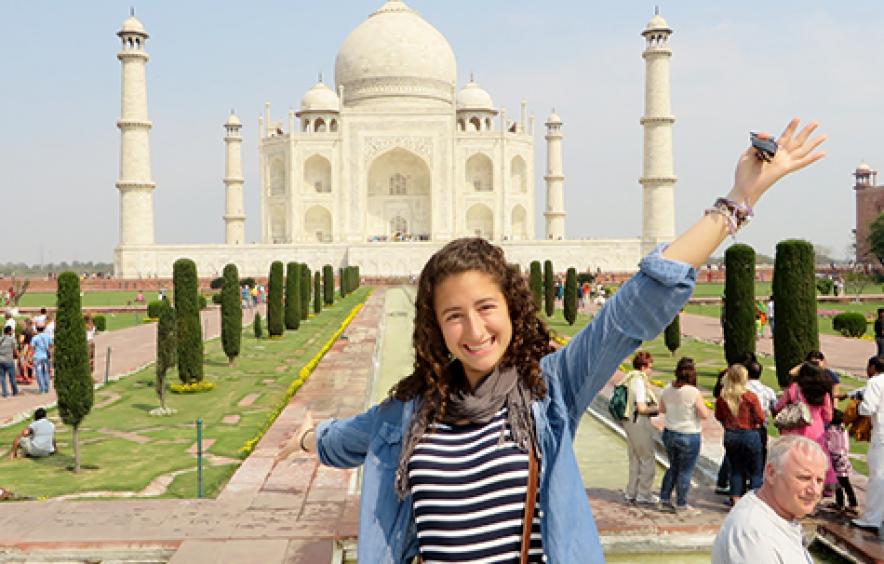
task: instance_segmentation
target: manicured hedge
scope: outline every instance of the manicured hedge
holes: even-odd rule
[[[544,261],[543,276],[544,302],[544,309],[547,317],[552,317],[555,311],[555,282],[554,278],[553,265],[551,260]]]
[[[867,323],[863,314],[858,312],[845,312],[835,316],[832,321],[832,328],[846,337],[854,337],[858,338],[863,336],[867,330]]]
[[[268,281],[267,329],[270,337],[281,336],[284,332],[283,289],[283,265],[281,261],[275,261],[271,264]]]
[[[666,328],[664,331],[664,342],[667,348],[673,356],[681,344],[680,321],[680,314],[677,313],[670,324]]]
[[[541,311],[543,307],[543,286],[541,265],[539,261],[533,261],[530,263],[529,280],[529,285],[538,311]]]
[[[323,266],[322,272],[323,282],[323,297],[325,305],[332,305],[334,302],[334,271],[332,266],[327,264]]]
[[[300,277],[299,264],[295,262],[289,262],[286,266],[285,295],[285,323],[286,329],[293,330],[299,329],[301,319],[300,304]]]
[[[154,319],[158,319],[163,305],[164,300],[157,300],[149,302],[147,309],[147,317]]]
[[[577,308],[577,277],[575,268],[571,268],[567,269],[563,300],[564,316],[569,325],[573,325],[576,320]]]
[[[224,284],[221,291],[222,301],[221,305],[222,331],[221,337],[223,349],[228,359],[229,364],[233,364],[235,358],[240,354],[242,328],[242,302],[239,281],[238,268],[233,264],[227,264],[223,271]]]
[[[97,315],[93,317],[93,322],[97,331],[102,332],[106,331],[107,323],[105,315]]]
[[[177,356],[179,378],[184,384],[202,381],[204,376],[203,365],[203,359],[204,355],[200,315],[197,270],[195,263],[189,259],[183,258],[176,261],[173,266],[174,305],[176,313]]]

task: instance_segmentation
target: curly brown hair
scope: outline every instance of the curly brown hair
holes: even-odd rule
[[[538,398],[544,397],[547,390],[540,369],[540,358],[553,351],[548,330],[537,314],[538,310],[526,280],[515,267],[508,264],[502,249],[481,238],[462,238],[450,242],[432,256],[423,268],[419,279],[415,307],[413,342],[415,357],[413,372],[393,386],[388,394],[404,402],[418,396],[430,405],[436,419],[443,418],[450,392],[468,386],[458,362],[452,362],[438,322],[434,306],[435,289],[449,276],[469,271],[479,271],[491,277],[498,286],[506,300],[512,325],[512,339],[500,363],[502,368],[516,367],[524,385]]]

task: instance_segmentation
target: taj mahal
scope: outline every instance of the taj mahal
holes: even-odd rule
[[[120,239],[114,255],[115,274],[121,278],[170,277],[173,262],[182,256],[194,259],[202,276],[214,275],[232,261],[243,275],[266,275],[272,260],[301,261],[312,267],[358,265],[367,276],[406,276],[418,273],[429,256],[453,237],[480,236],[503,246],[510,260],[524,265],[532,260],[550,258],[558,268],[634,271],[643,252],[675,236],[672,131],[669,76],[671,29],[658,13],[641,32],[645,39],[645,115],[639,120],[644,132],[644,154],[641,178],[643,219],[641,238],[568,240],[565,234],[564,122],[554,110],[539,124],[525,102],[512,114],[494,104],[492,96],[473,79],[458,89],[456,53],[443,35],[401,0],[388,0],[350,33],[337,52],[333,85],[320,78],[301,98],[299,108],[277,117],[267,102],[258,121],[260,178],[242,178],[242,120],[232,111],[223,123],[226,164],[222,179],[226,194],[224,243],[156,245],[149,137],[146,70],[148,32],[132,14],[117,33],[123,46],[117,55],[122,67],[121,155],[118,188],[120,196]],[[544,226],[535,226],[535,140],[541,129],[546,143]],[[246,243],[243,197],[246,184],[260,191],[261,243]]]

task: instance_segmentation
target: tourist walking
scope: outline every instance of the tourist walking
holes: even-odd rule
[[[34,325],[32,319],[26,317],[24,328],[19,338],[19,377],[24,384],[31,384],[34,380],[33,349],[31,345],[31,341],[35,333]]]
[[[2,397],[6,398],[8,394],[6,382],[8,378],[12,395],[18,395],[18,389],[16,381],[16,361],[18,354],[16,341],[12,329],[8,326],[4,326],[0,338],[0,386],[2,386]]]
[[[669,461],[669,466],[662,480],[660,498],[665,506],[679,513],[696,511],[688,503],[687,498],[690,488],[692,475],[700,452],[702,428],[702,420],[708,417],[709,411],[704,402],[703,396],[696,387],[696,370],[693,359],[684,356],[678,361],[675,371],[675,381],[661,392],[659,412],[664,415],[663,441]],[[671,496],[674,487],[676,491],[676,503],[672,505]]]
[[[835,494],[835,505],[841,511],[847,510],[856,515],[858,506],[856,496],[849,478],[853,469],[849,456],[850,443],[847,429],[843,425],[843,415],[840,410],[834,409],[832,421],[826,431],[826,441],[831,460],[831,464],[837,477],[838,484]],[[845,506],[845,494],[849,505]]]
[[[767,424],[770,420],[774,408],[777,400],[776,394],[773,389],[761,382],[760,378],[764,367],[753,357],[742,364],[747,368],[748,381],[747,382],[747,389],[753,392],[757,397],[764,413],[765,417],[764,423],[757,428],[762,446],[762,467],[766,462],[766,455],[768,439]]]
[[[775,304],[772,294],[767,303],[767,311],[768,323],[770,328],[771,340],[774,336],[775,324]]]
[[[41,393],[49,393],[50,371],[50,356],[53,342],[52,339],[46,331],[44,326],[37,325],[37,334],[32,338],[31,343],[33,350],[33,359],[39,391]]]
[[[746,493],[746,481],[749,481],[749,490],[754,490],[761,486],[763,471],[763,460],[761,440],[757,428],[764,424],[764,413],[757,396],[747,389],[748,371],[743,365],[735,364],[728,368],[723,384],[721,395],[716,399],[715,416],[725,429],[724,438],[724,445],[730,468],[730,500],[733,504]]]
[[[871,528],[879,531],[884,521],[884,357],[875,357],[869,361],[874,367],[876,375],[869,380],[863,392],[863,399],[859,409],[861,415],[870,416],[872,423],[872,432],[867,455],[868,473],[869,477],[862,516],[852,521],[854,525],[865,528]]]
[[[554,351],[526,280],[511,267],[502,249],[481,238],[455,239],[432,256],[422,271],[415,300],[413,372],[394,386],[387,400],[351,418],[324,421],[315,428],[309,412],[291,442],[307,451],[317,451],[321,463],[341,468],[364,465],[357,551],[362,562],[408,562],[418,555],[426,561],[604,562],[604,555],[583,486],[572,444],[578,424],[592,400],[627,355],[663,330],[692,294],[697,270],[730,232],[743,226],[762,194],[780,178],[823,157],[815,150],[825,137],[811,138],[815,123],[797,133],[797,120],[792,121],[778,140],[779,148],[770,162],[763,161],[749,148],[739,157],[733,190],[682,236],[641,260],[638,271],[566,346]]]
[[[807,405],[812,421],[806,425],[781,430],[781,435],[798,434],[815,441],[827,452],[827,446],[825,434],[826,426],[832,421],[833,407],[831,390],[833,382],[821,366],[810,361],[802,364],[794,380],[787,388],[774,406],[774,413],[779,413],[787,404],[802,402]],[[834,471],[830,463],[826,476],[826,484],[828,492],[833,492],[834,487],[837,482]]]
[[[649,419],[658,414],[658,410],[656,398],[650,386],[648,375],[652,371],[653,359],[651,354],[645,351],[639,351],[632,360],[633,369],[624,378],[622,383],[627,389],[627,400],[623,423],[623,427],[626,435],[628,462],[628,478],[624,493],[625,501],[646,504],[656,504],[661,500],[651,492],[656,469],[655,452],[655,429]]]

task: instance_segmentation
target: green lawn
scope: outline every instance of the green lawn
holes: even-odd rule
[[[694,297],[720,297],[724,292],[724,283],[707,283],[698,281],[695,286]],[[755,296],[766,298],[772,294],[770,282],[755,282]]]
[[[324,310],[319,316],[302,323],[300,330],[286,332],[283,338],[255,340],[250,326],[244,330],[241,355],[233,368],[228,366],[218,339],[206,343],[205,378],[216,383],[215,389],[207,393],[184,396],[168,393],[167,405],[179,411],[171,417],[152,417],[148,412],[159,405],[154,389],[154,366],[96,391],[96,405],[108,400],[109,405],[94,409],[85,420],[80,432],[82,461],[86,468],[77,476],[65,468],[73,463],[70,431],[60,423],[56,409],[49,416],[57,425],[59,453],[46,459],[24,459],[13,461],[8,458],[8,447],[25,423],[0,430],[0,444],[6,449],[0,453],[0,485],[20,495],[40,497],[91,491],[140,491],[157,477],[178,470],[193,470],[176,477],[165,497],[196,497],[195,457],[186,452],[195,442],[195,420],[202,417],[204,440],[215,440],[206,453],[236,460],[218,467],[205,466],[204,493],[215,496],[238,466],[241,447],[261,429],[299,371],[337,329],[350,311],[367,297],[368,289],[362,288]],[[238,403],[252,393],[260,394],[251,406],[239,407]],[[241,419],[234,425],[221,422],[226,415],[239,415]],[[177,381],[176,370],[167,374],[169,382]]]
[[[649,351],[654,357],[654,380],[660,380],[665,384],[672,380],[677,361],[682,357],[689,357],[694,359],[698,375],[698,386],[706,398],[711,399],[711,391],[717,379],[718,372],[726,367],[722,346],[701,341],[682,335],[682,345],[673,356],[666,347],[661,335],[653,340],[643,343],[640,349]],[[579,315],[574,325],[570,326],[564,321],[561,311],[557,311],[555,317],[546,320],[549,327],[560,335],[573,336],[590,320],[589,316]],[[776,391],[780,389],[776,379],[774,358],[764,355],[759,355],[759,360],[764,367],[761,380]],[[841,392],[847,392],[863,386],[866,381],[841,373]],[[850,452],[866,454],[869,443],[852,442]],[[852,460],[856,471],[868,475],[868,468],[864,461]],[[772,436],[777,436],[779,432],[771,425],[768,429]],[[845,406],[843,401],[840,407]]]
[[[82,296],[82,305],[84,308],[101,306],[111,306],[142,305],[146,306],[146,304],[137,304],[135,301],[137,295],[137,291],[97,291],[93,292],[84,292]],[[56,303],[56,294],[52,292],[28,292],[22,298],[19,304],[22,307],[54,307]],[[145,292],[145,299],[148,301],[156,299],[157,295],[156,292]]]

